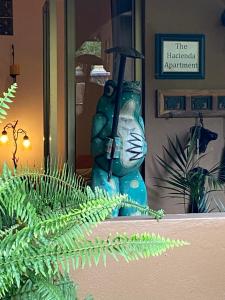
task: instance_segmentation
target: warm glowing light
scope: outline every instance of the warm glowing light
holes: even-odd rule
[[[0,141],[3,143],[7,143],[9,139],[6,131],[4,130],[2,133],[1,138],[0,136]]]
[[[29,140],[28,136],[25,135],[23,139],[23,145],[25,148],[29,148],[31,144],[30,140]]]

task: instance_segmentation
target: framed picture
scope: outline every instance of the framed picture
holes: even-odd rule
[[[13,17],[12,13],[13,9],[13,5],[12,0],[0,0],[0,17],[3,18],[1,17],[7,18],[11,18]]]
[[[155,75],[156,79],[205,79],[205,36],[201,34],[155,34]]]
[[[13,19],[11,18],[0,18],[0,35],[13,35]]]

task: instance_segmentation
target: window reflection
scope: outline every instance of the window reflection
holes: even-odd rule
[[[105,82],[109,79],[116,78],[117,69],[117,65],[113,63],[113,57],[105,53],[106,49],[116,46],[127,46],[131,47],[132,43],[132,0],[127,0],[122,1],[114,0],[75,0],[76,10],[76,37],[75,70],[76,92],[76,163],[77,173],[82,175],[89,181],[93,159],[90,154],[90,146],[92,118],[95,113],[98,100],[103,93],[103,89]],[[133,67],[132,62],[128,62],[126,79],[132,79],[133,75]]]

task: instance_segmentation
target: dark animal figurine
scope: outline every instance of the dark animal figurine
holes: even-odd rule
[[[196,140],[198,137],[199,141],[199,152],[200,154],[205,152],[207,148],[208,143],[213,140],[216,140],[218,136],[218,134],[214,132],[210,131],[210,130],[198,125],[199,126],[194,126],[190,128],[191,135],[191,139],[195,134]]]

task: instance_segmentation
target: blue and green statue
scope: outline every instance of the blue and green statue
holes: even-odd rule
[[[115,193],[128,194],[129,198],[142,205],[147,205],[147,197],[146,186],[140,173],[139,169],[144,160],[147,150],[147,146],[144,131],[144,124],[141,115],[141,87],[139,82],[132,82],[122,81],[119,103],[119,110],[117,126],[117,132],[116,136],[112,138],[111,134],[113,125],[113,121],[115,110],[115,98],[117,86],[116,81],[108,80],[105,85],[103,94],[98,103],[96,113],[93,120],[91,146],[91,151],[94,158],[94,164],[92,172],[92,188],[97,186],[102,188],[107,191],[111,195]],[[113,217],[120,216],[129,216],[138,214],[134,208],[121,208],[113,211]],[[111,161],[111,174],[109,177],[109,163]],[[114,147],[112,155],[112,147]]]

